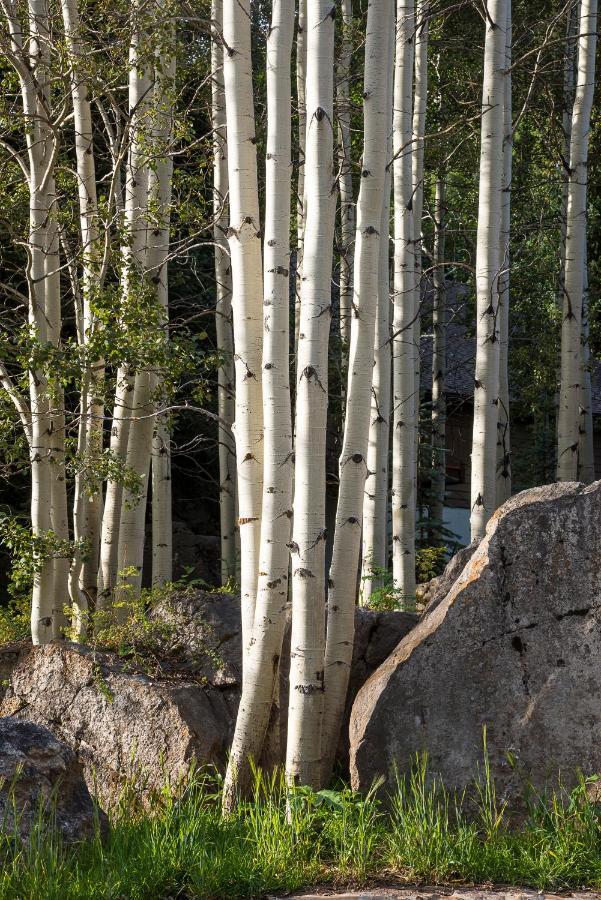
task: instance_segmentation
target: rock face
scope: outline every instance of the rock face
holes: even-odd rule
[[[579,769],[588,774],[601,772],[601,513],[601,481],[592,485],[558,484],[523,492],[506,503],[491,520],[484,539],[445,598],[429,608],[421,621],[361,689],[354,704],[350,725],[352,784],[365,791],[377,775],[383,774],[390,786],[394,767],[406,773],[416,750],[428,750],[431,771],[441,775],[448,787],[462,789],[469,784],[482,760],[482,730],[485,725],[491,768],[501,794],[518,804],[525,774],[539,789],[553,782],[560,769],[565,782]]]
[[[419,602],[427,608],[435,605],[444,599],[468,562],[471,558],[478,546],[478,542],[473,542],[467,546],[462,548],[452,556],[442,574],[423,584],[418,585],[416,590]]]
[[[38,725],[8,717],[0,719],[0,828],[11,835],[17,832],[24,842],[28,839],[40,814],[52,819],[64,840],[69,842],[78,841],[93,835],[97,822],[103,832],[108,827],[105,814],[95,808],[82,774],[82,770],[72,750],[59,740],[47,729]]]
[[[168,633],[164,642],[164,650],[167,655],[177,659],[178,669],[205,678],[209,684],[219,687],[235,687],[241,684],[242,665],[241,615],[239,598],[231,594],[211,593],[197,590],[180,592],[159,603],[151,612],[152,619],[166,624]]]
[[[169,626],[156,659],[148,659],[143,668],[114,654],[75,644],[52,644],[32,649],[16,663],[0,713],[48,726],[77,753],[88,782],[107,801],[115,799],[127,779],[135,781],[142,794],[160,788],[168,778],[174,784],[194,766],[212,764],[223,770],[233,734],[241,687],[240,600],[229,595],[190,591],[178,594],[156,607],[151,617]],[[344,767],[348,770],[348,719],[351,702],[362,684],[418,620],[410,613],[357,611],[357,631],[347,713],[339,754]],[[264,766],[283,759],[281,748],[285,746],[285,715],[273,721]],[[287,679],[283,673],[280,685],[280,708],[287,711]],[[289,664],[285,641],[282,672],[287,673]]]
[[[74,750],[82,765],[89,786],[96,783],[102,799],[114,799],[127,779],[133,779],[142,791],[158,789],[169,779],[173,782],[186,774],[192,764],[225,763],[228,735],[236,703],[229,703],[220,690],[184,679],[158,680],[129,667],[113,654],[103,653],[79,645],[66,643],[35,648],[13,673],[11,686],[0,708],[0,712],[49,727]]]
[[[9,642],[8,644],[0,645],[0,701],[2,700],[10,683],[10,678],[13,671],[21,660],[25,658],[32,649],[32,643],[28,640]]]

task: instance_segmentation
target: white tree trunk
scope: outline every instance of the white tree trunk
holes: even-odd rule
[[[415,74],[412,128],[413,134],[412,154],[413,208],[413,241],[415,292],[414,302],[415,308],[413,330],[413,342],[415,377],[415,390],[414,394],[416,427],[414,437],[416,443],[415,452],[416,495],[419,464],[420,378],[421,304],[422,258],[422,226],[424,183],[424,156],[427,102],[428,92],[428,48],[430,0],[417,0],[416,10],[415,59],[414,64]]]
[[[342,28],[342,39],[337,71],[337,83],[336,100],[339,129],[339,151],[340,233],[340,268],[339,281],[340,333],[342,342],[343,378],[346,372],[346,359],[348,355],[350,337],[353,288],[353,242],[355,234],[355,218],[351,155],[351,111],[349,93],[349,87],[353,47],[352,42],[352,25],[353,21],[352,0],[341,0]]]
[[[499,372],[498,280],[500,271],[501,207],[503,180],[504,93],[507,14],[507,0],[489,0],[486,24],[482,107],[478,224],[476,257],[477,335],[471,486],[471,540],[480,540],[484,535],[486,524],[496,507],[496,469]]]
[[[393,358],[393,431],[392,486],[393,574],[394,583],[404,604],[413,604],[415,595],[415,550],[417,411],[415,371],[414,321],[416,317],[415,294],[415,256],[413,248],[414,234],[412,193],[412,99],[415,21],[414,1],[397,0],[397,9],[394,97],[393,141],[394,161],[393,177],[394,195],[394,277]]]
[[[235,443],[232,431],[235,409],[234,380],[235,382],[231,298],[231,269],[226,235],[228,224],[228,185],[225,93],[223,78],[223,48],[221,43],[223,24],[223,0],[212,0],[212,18],[216,31],[211,47],[212,59],[212,115],[214,150],[213,165],[213,199],[216,294],[216,327],[217,347],[221,357],[218,373],[218,413],[220,529],[221,539],[221,579],[223,585],[236,576],[236,466]]]
[[[573,481],[577,479],[580,447],[579,414],[582,345],[581,341],[586,229],[588,146],[591,110],[594,91],[597,14],[597,0],[581,0],[578,41],[578,72],[571,127],[566,235],[566,246],[561,347],[561,370],[558,424],[558,448],[557,477],[559,481]]]
[[[84,66],[86,51],[81,39],[79,10],[77,0],[60,0],[71,69],[71,96],[73,108],[83,270],[82,289],[83,308],[81,341],[84,345],[92,339],[98,323],[91,310],[91,294],[96,289],[100,263],[100,249],[98,245],[98,213],[91,110]],[[85,477],[78,472],[75,479],[74,522],[74,540],[87,540],[88,550],[84,557],[76,550],[71,573],[71,598],[76,607],[83,604],[84,611],[90,601],[96,601],[102,500],[101,491],[91,494]],[[78,452],[81,458],[86,460],[87,467],[97,464],[103,446],[103,405],[101,401],[104,370],[102,360],[96,360],[87,365],[82,378],[80,420],[78,435]],[[82,614],[76,617],[83,623]]]
[[[148,195],[141,200],[141,211],[135,226],[140,231],[139,248],[133,260],[138,272],[154,286],[164,324],[168,317],[167,259],[168,255],[172,165],[169,148],[172,125],[172,107],[174,92],[175,64],[172,45],[174,38],[170,22],[161,21],[162,30],[167,46],[163,43],[156,59],[152,90],[148,85],[143,100],[151,114],[151,142],[157,159],[143,162]],[[140,590],[142,577],[148,484],[154,434],[157,420],[157,395],[160,391],[160,377],[156,371],[149,368],[135,373],[132,419],[129,430],[126,464],[129,469],[136,473],[142,486],[137,498],[126,489],[123,494],[119,532],[119,572],[129,569],[132,573],[122,580],[135,595]],[[163,567],[153,565],[153,581],[160,583],[167,580],[171,542],[171,499],[170,480],[164,478],[158,481],[156,542],[167,544],[167,554],[161,546],[159,560]],[[138,71],[134,77],[148,84],[146,72],[152,67],[152,61],[135,57],[134,62]],[[163,7],[158,4],[157,12],[162,15]]]
[[[50,502],[50,526],[55,535],[66,545],[69,540],[69,531],[65,458],[65,422],[64,391],[62,385],[54,383],[49,391],[49,454],[51,487]],[[55,180],[51,177],[48,184],[49,216],[47,223],[47,247],[45,261],[45,315],[47,326],[47,338],[54,348],[60,348],[62,322],[61,311],[60,260],[58,224],[58,209]],[[62,630],[67,623],[65,611],[69,601],[69,575],[70,559],[63,555],[51,560],[53,570],[52,609],[52,638],[59,639],[62,635]]]
[[[296,48],[296,77],[297,99],[298,133],[298,153],[297,198],[296,202],[297,214],[297,243],[294,315],[295,324],[294,341],[295,357],[298,349],[298,339],[300,324],[301,283],[303,250],[305,223],[305,178],[306,124],[306,82],[307,38],[307,0],[298,0],[298,14]]]
[[[507,17],[505,63],[503,162],[503,177],[501,207],[501,238],[499,260],[500,271],[498,283],[499,295],[499,393],[497,435],[497,447],[496,508],[505,502],[511,495],[510,399],[509,394],[509,319],[510,297],[510,259],[512,166],[513,142],[511,61],[512,57],[512,17],[511,0],[507,0]]]
[[[594,443],[592,401],[591,364],[589,340],[588,254],[585,247],[582,325],[581,383],[580,414],[580,446],[578,473],[578,480],[584,483],[592,483],[595,479]]]
[[[292,511],[293,462],[289,367],[289,301],[291,162],[291,84],[290,69],[294,19],[294,0],[274,0],[267,44],[267,132],[264,273],[263,374],[264,468],[260,558],[256,607],[251,639],[245,647],[243,688],[224,787],[224,808],[231,809],[237,790],[246,791],[250,777],[250,758],[259,761],[270,714],[279,667],[288,599],[289,546]]]
[[[333,9],[330,0],[314,0],[308,5],[306,102],[307,116],[306,153],[306,197],[305,228],[297,373],[295,447],[294,516],[292,551],[292,594],[293,598],[288,736],[286,770],[289,781],[316,787],[321,776],[321,732],[324,682],[323,678],[325,633],[325,462],[328,386],[328,342],[331,314],[331,285],[335,208],[335,191],[333,168],[333,94],[334,26]]]
[[[354,618],[361,544],[362,515],[366,475],[374,356],[375,325],[380,277],[380,255],[382,216],[387,158],[389,56],[392,0],[371,0],[368,6],[365,53],[364,98],[364,138],[361,183],[357,207],[357,223],[355,239],[354,282],[344,437],[339,466],[339,489],[332,560],[328,584],[327,631],[325,658],[325,701],[322,734],[322,782],[328,782],[333,767],[344,711],[354,642]]]
[[[445,256],[446,222],[446,194],[444,177],[438,177],[435,184],[433,269],[434,301],[433,309],[432,388],[432,474],[431,533],[437,544],[443,543],[441,531],[443,522],[446,481],[446,398],[445,394],[446,358],[446,290],[444,260]]]
[[[576,82],[576,58],[579,14],[579,0],[570,0],[566,24],[566,37],[564,49],[563,95],[562,124],[562,183],[561,206],[561,253],[558,298],[558,306],[561,310],[563,303],[563,290],[565,274],[566,230],[567,219],[570,143],[573,105]]]
[[[151,411],[144,392],[152,389],[147,373],[139,373],[135,378],[126,365],[122,365],[117,372],[110,447],[110,451],[119,462],[125,463],[145,481],[138,501],[118,480],[108,479],[101,532],[100,579],[102,591],[101,606],[109,602],[117,583],[119,571],[126,567],[140,565],[127,550],[134,535],[139,531],[139,521],[134,522],[126,507],[142,504],[145,512],[152,432],[152,419],[148,419]],[[125,182],[124,226],[126,237],[122,250],[123,271],[121,281],[125,305],[131,292],[136,290],[145,270],[147,230],[146,215],[148,196],[148,173],[144,152],[146,119],[151,83],[148,73],[149,60],[140,58],[140,45],[143,41],[138,19],[142,14],[137,0],[132,7],[133,26],[129,49],[129,76],[128,99],[130,121],[129,126],[129,143]],[[131,438],[132,424],[136,416],[144,416],[140,437]],[[123,517],[128,519],[131,533],[122,538],[120,531]],[[136,515],[139,519],[141,510],[137,508]],[[132,444],[131,456],[129,448],[131,440]]]
[[[361,604],[368,605],[373,591],[382,585],[382,575],[388,563],[387,523],[389,484],[389,451],[391,400],[390,267],[390,219],[392,148],[392,88],[393,84],[395,12],[393,3],[389,11],[389,30],[387,97],[385,105],[387,112],[386,164],[380,231],[379,269],[370,418],[367,459],[367,475],[363,499],[362,522]]]
[[[102,520],[98,587],[97,608],[101,609],[109,605],[117,583],[119,540],[119,528],[123,495],[123,486],[120,480],[108,478]],[[116,378],[116,386],[111,425],[110,452],[115,459],[125,461],[127,450],[133,403],[133,376],[127,368],[120,366]]]
[[[263,471],[263,441],[261,367],[263,300],[260,220],[259,211],[253,95],[250,23],[250,0],[224,0],[224,76],[226,101],[230,200],[229,242],[232,272],[232,299],[235,351],[236,389],[236,410],[235,433],[237,458],[241,569],[241,596],[243,647],[247,646],[253,627],[259,566],[260,525]]]
[[[54,197],[49,196],[54,177],[55,142],[49,127],[48,95],[45,90],[48,46],[48,11],[45,0],[29,0],[27,8],[29,23],[29,46],[24,48],[20,24],[14,19],[9,19],[12,47],[23,61],[23,68],[19,73],[24,114],[27,122],[26,137],[29,161],[29,220],[28,253],[29,322],[33,336],[42,344],[50,339],[46,310],[49,268],[46,261],[53,238],[48,229]],[[31,519],[33,536],[42,540],[51,529],[52,483],[50,443],[52,424],[49,408],[49,385],[44,371],[36,368],[32,360],[29,377],[32,440],[30,446],[32,488],[31,493]],[[53,615],[54,566],[52,560],[43,556],[37,558],[32,593],[31,626],[33,644],[44,644],[54,636]]]
[[[149,179],[149,198],[154,220],[149,225],[147,260],[148,277],[156,289],[156,296],[162,312],[165,342],[169,341],[168,276],[173,160],[171,144],[173,132],[173,105],[175,101],[175,30],[172,23],[163,23],[164,42],[155,69],[155,117],[154,139],[156,158]],[[172,536],[171,446],[168,414],[160,411],[169,399],[159,383],[155,399],[155,418],[151,452],[152,482],[152,584],[158,586],[172,581],[173,541]]]

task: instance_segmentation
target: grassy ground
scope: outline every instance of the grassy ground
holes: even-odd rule
[[[54,835],[39,831],[25,849],[6,838],[0,853],[0,898],[19,900],[95,900],[99,898],[219,898],[260,897],[266,892],[292,890],[311,883],[358,884],[374,878],[429,882],[491,882],[532,886],[536,888],[601,887],[601,810],[588,799],[585,780],[573,791],[548,798],[531,797],[528,818],[519,829],[512,829],[487,772],[477,783],[472,800],[461,802],[428,779],[424,759],[418,762],[410,779],[398,787],[390,812],[384,812],[373,795],[362,799],[347,789],[314,793],[303,790],[287,792],[281,782],[266,783],[258,774],[252,801],[240,805],[235,815],[224,821],[219,812],[219,781],[206,775],[194,778],[177,800],[166,794],[155,801],[152,813],[133,814],[127,796],[113,812],[110,837],[73,848],[64,848]]]

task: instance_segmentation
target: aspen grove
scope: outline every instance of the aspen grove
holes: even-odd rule
[[[601,122],[596,91],[597,0],[365,0],[0,0],[0,298],[0,496],[0,637],[10,614],[25,619],[33,645],[69,640],[97,646],[162,596],[193,587],[241,596],[242,690],[222,794],[225,815],[248,793],[256,764],[270,757],[274,717],[285,723],[277,750],[289,783],[319,790],[332,781],[347,702],[357,608],[421,610],[422,584],[439,575],[456,549],[483,538],[497,509],[521,489],[553,481],[593,483],[601,362]]]

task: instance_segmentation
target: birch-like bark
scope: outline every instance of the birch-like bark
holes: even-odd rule
[[[226,114],[223,74],[223,5],[222,0],[212,0],[212,15],[215,31],[211,45],[212,73],[213,173],[213,200],[216,296],[216,329],[217,345],[221,360],[218,372],[218,416],[220,525],[221,543],[221,580],[224,585],[236,575],[236,466],[235,443],[232,431],[235,411],[234,380],[235,382],[231,298],[231,269],[226,235],[228,224],[228,188]]]
[[[147,499],[150,469],[152,441],[155,419],[155,406],[153,398],[157,385],[156,375],[147,368],[135,374],[132,409],[126,460],[127,467],[138,476],[140,487],[135,493],[127,487],[123,491],[119,529],[117,584],[116,599],[121,603],[127,601],[130,596],[138,594],[141,587]]]
[[[416,447],[417,443],[416,399],[414,329],[415,315],[415,256],[413,248],[414,234],[412,193],[412,99],[415,21],[414,2],[397,1],[394,97],[393,141],[394,162],[393,175],[394,199],[394,275],[393,360],[392,519],[393,545],[393,577],[395,586],[404,604],[413,603],[415,592]]]
[[[165,415],[158,413],[152,441],[152,457],[151,462],[152,484],[152,584],[157,587],[173,581],[173,542],[172,519],[171,462],[171,436],[168,419]]]
[[[364,89],[364,138],[361,183],[357,207],[357,223],[355,239],[354,282],[344,437],[339,466],[339,489],[332,560],[328,582],[327,631],[324,672],[325,682],[325,699],[322,735],[322,783],[328,782],[332,770],[341,729],[353,651],[355,606],[357,595],[357,579],[360,557],[363,502],[366,476],[374,351],[375,325],[380,275],[380,247],[387,155],[389,63],[388,56],[392,0],[371,0],[368,6],[366,33]]]
[[[353,288],[353,241],[355,234],[355,219],[351,155],[351,112],[349,90],[352,56],[352,27],[353,21],[352,0],[341,0],[342,26],[342,40],[337,72],[336,106],[337,104],[339,152],[340,234],[340,270],[339,281],[340,333],[341,337],[343,362],[342,371],[344,377],[346,370],[346,360],[349,350]]]
[[[28,319],[33,336],[42,344],[49,340],[46,306],[48,266],[47,259],[52,239],[48,228],[52,203],[49,190],[53,184],[56,147],[49,125],[50,112],[47,93],[43,86],[47,83],[48,11],[45,0],[29,0],[27,10],[29,25],[29,41],[26,48],[23,44],[23,34],[19,20],[5,10],[11,36],[11,48],[17,60],[26,130],[26,139],[29,163],[29,220],[27,277],[29,294]],[[50,439],[52,424],[49,408],[49,389],[46,373],[35,366],[33,359],[29,369],[29,379],[32,439],[30,445],[31,479],[31,523],[34,537],[42,542],[51,528],[52,484]],[[32,642],[36,645],[50,641],[55,634],[53,593],[55,585],[53,561],[46,557],[42,546],[41,552],[34,548],[35,568],[32,593],[31,620]]]
[[[289,547],[292,510],[293,461],[289,366],[289,302],[291,163],[291,56],[294,25],[294,0],[274,0],[266,54],[267,80],[267,130],[264,276],[263,375],[264,468],[260,558],[256,607],[251,639],[245,649],[243,688],[224,787],[224,809],[231,810],[237,791],[246,791],[251,775],[250,759],[259,761],[269,719],[279,667],[288,600]]]
[[[414,394],[416,426],[414,436],[416,444],[415,451],[415,476],[417,485],[419,450],[420,388],[421,293],[422,267],[422,226],[424,183],[424,157],[426,118],[428,90],[428,47],[430,0],[417,0],[416,7],[415,59],[414,63],[415,73],[412,128],[413,134],[412,156],[413,206],[413,241],[415,292],[414,303],[413,344],[415,375],[415,390]]]
[[[571,125],[566,236],[565,273],[563,292],[560,393],[558,421],[558,445],[557,478],[560,482],[577,480],[581,436],[579,430],[579,406],[581,389],[582,319],[586,233],[588,147],[591,111],[594,91],[597,14],[597,0],[581,0],[578,39],[577,79]]]
[[[433,306],[432,391],[432,476],[431,526],[432,539],[439,543],[442,537],[441,532],[443,522],[446,479],[446,404],[445,387],[446,365],[446,327],[447,323],[445,270],[444,266],[446,233],[446,194],[444,177],[438,176],[435,184],[433,270],[434,302]]]
[[[148,89],[148,116],[151,121],[150,136],[158,159],[142,163],[146,171],[147,194],[142,212],[144,219],[136,224],[144,236],[144,245],[137,260],[138,272],[154,286],[163,324],[168,320],[167,260],[169,247],[169,234],[172,164],[169,148],[171,132],[175,69],[173,50],[174,35],[170,23],[162,21],[162,31],[168,42],[169,47],[162,46],[155,64],[152,90]],[[140,591],[143,565],[147,496],[153,441],[157,419],[157,396],[160,392],[160,378],[156,370],[149,367],[135,373],[132,419],[129,430],[126,464],[138,477],[141,489],[136,497],[124,490],[119,529],[119,573],[127,569],[132,573],[122,580],[136,594]],[[170,557],[171,537],[171,494],[164,489],[170,486],[170,480],[165,479],[157,486],[160,492],[157,505],[162,504],[156,524],[156,544],[165,543]],[[163,582],[170,566],[161,547],[161,560],[164,565],[163,572],[153,557],[153,581]],[[146,70],[152,67],[152,61],[135,59],[138,76],[147,79]],[[157,3],[157,11],[161,16],[164,7]]]
[[[85,350],[99,324],[92,312],[93,295],[96,290],[99,264],[97,195],[91,109],[83,66],[86,51],[81,38],[79,10],[77,0],[61,0],[66,45],[69,53],[71,92],[75,133],[75,146],[82,254],[82,332],[79,338]],[[75,607],[81,606],[86,609],[90,600],[94,604],[97,591],[102,495],[100,491],[90,494],[85,477],[79,470],[75,478],[75,494],[73,514],[74,537],[76,544],[85,539],[87,544],[85,556],[76,548],[70,579],[72,601]],[[104,409],[101,400],[104,366],[101,360],[86,359],[81,388],[80,422],[78,432],[78,455],[87,468],[98,463],[103,443],[103,419]],[[83,613],[77,613],[76,619],[83,624]]]
[[[561,309],[563,304],[563,290],[565,275],[566,231],[568,196],[570,144],[572,117],[576,79],[576,59],[579,12],[579,0],[571,0],[566,23],[566,37],[564,51],[562,127],[562,183],[560,227],[561,239],[561,251],[557,306]]]
[[[120,531],[124,507],[146,502],[152,428],[148,420],[150,406],[147,402],[143,411],[139,405],[143,399],[142,392],[151,389],[147,372],[139,378],[136,393],[134,375],[125,363],[117,371],[110,444],[110,451],[116,460],[129,464],[129,438],[134,414],[144,417],[143,437],[135,439],[132,451],[137,457],[134,471],[143,478],[141,496],[137,499],[130,490],[125,490],[119,479],[108,479],[102,520],[99,580],[102,592],[99,607],[109,603],[117,583],[119,571],[130,565],[127,549],[130,535],[122,541]],[[143,148],[146,110],[148,105],[151,81],[147,71],[148,61],[139,58],[142,36],[139,30],[140,5],[137,0],[132,7],[133,26],[129,51],[129,82],[128,91],[129,121],[129,144],[124,187],[124,227],[126,238],[121,252],[123,269],[121,281],[123,294],[123,303],[127,305],[129,295],[136,290],[145,269],[146,241],[146,214],[148,198],[148,174]],[[140,446],[141,439],[146,442],[146,447]],[[150,437],[146,436],[150,427]]]
[[[169,46],[161,48],[155,69],[155,116],[154,141],[156,156],[149,178],[149,197],[154,219],[149,228],[147,256],[147,274],[155,289],[164,324],[164,342],[169,341],[168,270],[173,163],[171,148],[173,132],[173,110],[175,87],[175,29],[171,21],[162,27]],[[155,417],[151,453],[152,485],[152,585],[159,586],[172,581],[173,540],[172,533],[171,446],[168,414],[160,411],[168,399],[159,381],[154,395]],[[143,555],[144,540],[142,535],[141,550]]]
[[[110,605],[117,582],[119,543],[119,529],[123,496],[123,486],[120,480],[108,478],[107,481],[101,531],[100,560],[98,583],[97,608],[102,609]],[[133,404],[133,375],[127,367],[122,366],[117,370],[115,393],[111,421],[110,454],[117,460],[125,461]]]
[[[305,226],[305,168],[306,136],[306,91],[307,31],[307,0],[298,0],[298,13],[296,47],[296,78],[298,129],[298,161],[296,210],[297,208],[297,245],[294,314],[295,327],[294,336],[294,351],[296,356],[298,348],[298,339],[300,324],[301,283],[303,250]]]
[[[509,394],[509,321],[510,299],[510,259],[512,167],[513,145],[512,100],[512,77],[511,72],[512,50],[512,15],[511,0],[507,0],[507,13],[504,92],[503,179],[501,205],[501,238],[499,260],[500,269],[498,282],[499,296],[499,391],[497,437],[497,447],[496,508],[505,502],[511,495],[510,403]]]
[[[498,282],[500,269],[501,207],[503,179],[504,96],[507,13],[507,0],[490,0],[486,22],[482,106],[479,197],[476,261],[477,335],[471,485],[471,540],[480,540],[484,535],[486,525],[496,506],[496,470],[499,370]]]
[[[578,475],[578,480],[586,484],[591,483],[595,480],[594,445],[592,401],[591,366],[589,337],[589,307],[588,284],[588,255],[585,247],[585,254],[583,284],[582,341],[581,368],[582,366],[581,383],[580,414],[580,445]]]
[[[370,418],[367,459],[367,475],[364,492],[362,518],[361,604],[368,606],[374,590],[382,585],[382,575],[388,564],[387,517],[388,510],[390,421],[391,406],[390,263],[390,219],[392,148],[392,89],[393,83],[395,15],[394,4],[390,4],[389,14],[388,69],[386,107],[387,113],[386,164],[380,229],[379,268]]]
[[[312,174],[306,181],[306,209],[296,393],[295,464],[293,538],[291,543],[293,608],[292,613],[290,684],[286,770],[288,781],[318,787],[321,776],[321,732],[323,707],[325,630],[325,462],[328,386],[328,343],[331,314],[331,284],[335,211],[335,189],[333,169],[333,104],[334,18],[330,0],[314,0],[308,5],[306,103],[307,112],[306,171]]]
[[[55,380],[49,388],[49,432],[50,492],[50,526],[57,538],[66,546],[69,541],[69,532],[65,454],[65,421],[64,388]],[[55,179],[50,177],[48,184],[49,215],[47,226],[47,246],[45,262],[45,314],[47,326],[47,340],[56,349],[60,348],[62,323],[61,310],[60,262],[58,223],[58,209]],[[58,556],[52,560],[53,575],[52,608],[52,634],[54,639],[60,638],[67,623],[65,612],[69,602],[69,577],[70,559],[65,556]]]
[[[250,18],[250,0],[224,0],[223,12],[224,52],[224,77],[226,101],[230,203],[229,243],[232,272],[232,303],[235,351],[236,395],[235,431],[238,483],[238,502],[240,535],[241,595],[243,647],[248,645],[254,620],[259,560],[263,466],[263,440],[261,366],[263,300],[260,220],[259,211],[252,73]]]

